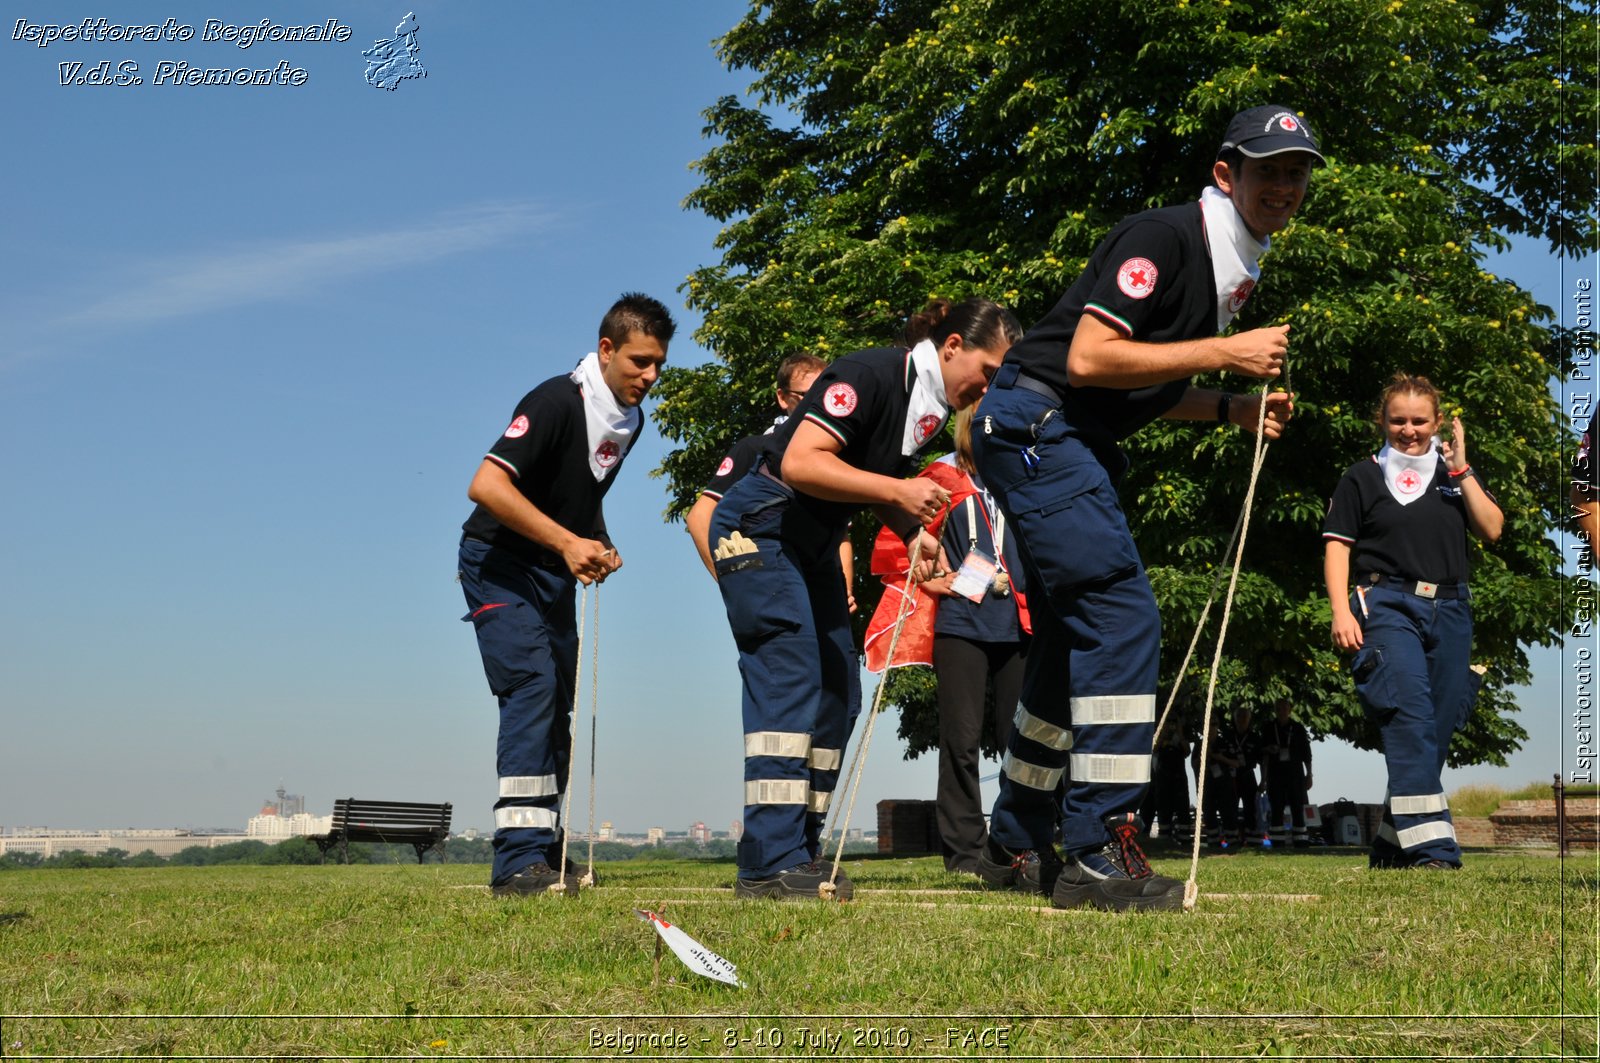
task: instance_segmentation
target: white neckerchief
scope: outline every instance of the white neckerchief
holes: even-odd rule
[[[941,430],[949,413],[938,351],[930,340],[922,340],[908,353],[914,375],[903,432],[902,456],[910,457],[924,444]]]
[[[763,435],[770,435],[774,433],[776,429],[784,424],[788,419],[789,414],[781,413],[774,418],[772,424],[764,430]]]
[[[1421,455],[1408,455],[1395,451],[1387,442],[1374,458],[1382,471],[1389,493],[1402,507],[1423,497],[1435,476],[1439,459],[1437,451],[1439,441],[1436,437],[1431,439],[1428,451]]]
[[[1202,209],[1205,235],[1209,248],[1218,303],[1217,328],[1219,333],[1224,330],[1248,299],[1260,275],[1259,259],[1270,247],[1270,238],[1260,242],[1250,233],[1230,198],[1215,186],[1209,186],[1202,192],[1200,203]]]
[[[640,425],[642,416],[636,407],[622,408],[604,380],[597,353],[590,352],[569,375],[580,388],[583,400],[587,436],[589,469],[597,482],[602,481],[620,462],[625,455]]]

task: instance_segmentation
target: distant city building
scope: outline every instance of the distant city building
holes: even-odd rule
[[[305,796],[287,793],[281,781],[275,793],[276,799],[264,802],[259,814],[249,819],[246,826],[246,837],[267,841],[280,841],[292,837],[325,834],[331,830],[332,816],[313,816],[305,813]]]
[[[743,829],[742,820],[736,819],[730,823],[729,838],[736,842],[742,839]]]
[[[29,827],[8,829],[0,834],[0,855],[8,853],[31,853],[46,859],[75,850],[93,856],[115,849],[135,855],[148,850],[160,857],[170,857],[187,848],[198,846],[207,848],[239,842],[244,838],[239,833],[219,834],[195,834],[181,829],[136,829],[74,830]]]
[[[613,825],[611,821],[602,821],[598,836],[598,840],[607,841],[613,840],[614,836]]]
[[[656,845],[660,845],[665,838],[666,834],[664,828],[654,827],[647,828],[646,838],[647,844]]]
[[[263,840],[283,840],[291,837],[321,834],[331,831],[332,815],[318,817],[301,812],[290,816],[264,814],[253,817],[247,822],[246,837]]]
[[[260,815],[275,815],[288,818],[305,812],[305,800],[303,795],[288,794],[281,782],[276,791],[276,801],[268,801],[264,803]]]
[[[710,832],[706,825],[703,821],[698,821],[689,829],[689,836],[690,840],[702,845],[708,844],[711,838]]]

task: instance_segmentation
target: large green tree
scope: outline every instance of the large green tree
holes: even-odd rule
[[[704,367],[667,370],[655,417],[679,447],[663,463],[675,514],[686,508],[731,439],[761,426],[777,361],[800,349],[828,357],[888,341],[929,296],[987,295],[1014,306],[1025,323],[1043,313],[1079,273],[1096,241],[1126,213],[1196,197],[1230,115],[1254,103],[1287,103],[1309,118],[1328,156],[1295,223],[1273,239],[1262,282],[1235,326],[1292,325],[1288,384],[1297,394],[1297,419],[1266,458],[1224,660],[1219,705],[1293,697],[1310,727],[1371,748],[1375,743],[1328,633],[1329,607],[1320,581],[1320,518],[1341,471],[1378,445],[1373,400],[1396,369],[1428,374],[1466,421],[1470,455],[1507,512],[1501,543],[1474,551],[1475,658],[1488,666],[1484,696],[1451,761],[1497,763],[1524,738],[1508,688],[1530,680],[1526,648],[1559,639],[1559,554],[1548,537],[1562,516],[1561,415],[1549,389],[1563,372],[1563,336],[1525,290],[1485,270],[1485,255],[1514,233],[1568,254],[1593,249],[1596,103],[1596,22],[1577,2],[1495,3],[1472,0],[1184,0],[1142,4],[1081,0],[780,0],[753,8],[718,44],[725,63],[753,74],[750,102],[724,97],[706,111],[713,146],[696,165],[703,181],[686,203],[721,221],[720,260],[687,280],[688,302],[705,313],[697,339],[717,356]],[[1126,443],[1134,462],[1121,493],[1165,618],[1162,688],[1169,689],[1244,497],[1253,440],[1239,430],[1160,421]],[[906,671],[890,687],[912,755],[932,743],[930,679]],[[1187,709],[1203,696],[1212,635],[1180,688]],[[1253,382],[1220,377],[1199,382],[1244,391]],[[870,606],[877,588],[863,573],[856,595]]]

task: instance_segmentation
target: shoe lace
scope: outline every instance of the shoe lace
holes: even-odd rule
[[[1137,840],[1138,829],[1133,823],[1112,826],[1112,842],[1108,843],[1104,851],[1105,856],[1131,879],[1141,879],[1153,876],[1153,872]]]

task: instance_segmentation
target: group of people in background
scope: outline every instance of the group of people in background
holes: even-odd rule
[[[687,517],[696,550],[718,584],[739,656],[745,801],[734,894],[747,898],[850,898],[855,884],[824,858],[821,833],[861,702],[848,529],[862,508],[872,508],[918,593],[935,603],[930,645],[940,712],[938,816],[948,867],[996,888],[1043,894],[1056,906],[1118,910],[1179,908],[1183,884],[1153,871],[1139,842],[1147,819],[1167,830],[1186,809],[1188,738],[1174,725],[1153,745],[1161,618],[1116,491],[1127,461],[1118,443],[1158,417],[1233,425],[1277,438],[1289,425],[1294,397],[1280,390],[1241,396],[1191,385],[1194,374],[1222,372],[1269,383],[1281,374],[1290,339],[1287,325],[1224,333],[1256,285],[1261,255],[1298,210],[1322,153],[1303,116],[1271,104],[1243,111],[1232,120],[1199,199],[1130,216],[1110,232],[1054,308],[1025,332],[1009,310],[985,298],[935,302],[911,320],[902,344],[852,353],[829,363],[802,354],[779,368],[775,425],[733,446]],[[462,581],[489,683],[501,708],[493,892],[507,896],[573,888],[573,869],[561,861],[558,803],[568,778],[575,584],[602,581],[621,567],[599,505],[640,429],[639,405],[657,376],[675,325],[659,302],[629,294],[604,317],[596,354],[525,396],[474,477],[460,554]],[[1358,694],[1382,730],[1391,783],[1373,866],[1459,868],[1460,858],[1439,778],[1447,747],[1473,704],[1466,537],[1498,538],[1503,517],[1468,456],[1462,419],[1444,436],[1438,393],[1426,379],[1398,373],[1378,401],[1383,448],[1349,468],[1337,486],[1323,532],[1333,642],[1352,655]],[[1207,809],[1231,837],[1256,830],[1256,793],[1304,839],[1310,740],[1284,700],[1260,729],[1243,712],[1218,732],[1206,773]],[[1004,751],[998,797],[986,821],[978,793],[978,743],[987,707]],[[955,414],[955,452],[924,468]]]
[[[1188,771],[1205,783],[1201,825],[1209,842],[1223,852],[1236,851],[1249,843],[1269,845],[1281,840],[1303,848],[1311,843],[1305,812],[1313,782],[1311,741],[1308,729],[1293,717],[1293,703],[1285,697],[1275,701],[1273,717],[1255,727],[1250,707],[1240,706],[1223,725],[1214,728],[1208,744],[1186,731],[1183,720],[1171,721],[1158,737],[1153,755],[1152,781],[1140,814],[1165,839],[1183,839],[1195,825]]]

